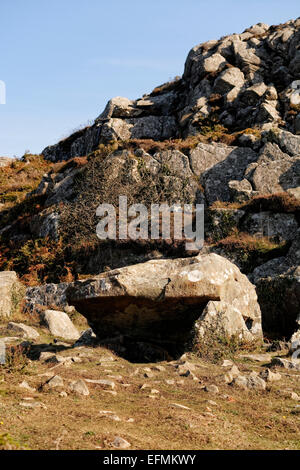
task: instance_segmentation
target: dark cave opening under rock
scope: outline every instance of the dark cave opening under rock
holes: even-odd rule
[[[135,362],[151,362],[176,359],[192,347],[195,333],[194,329],[195,323],[201,315],[207,303],[211,299],[198,297],[181,300],[170,298],[166,301],[159,301],[142,298],[122,297],[105,297],[99,303],[94,299],[85,299],[83,303],[77,302],[76,307],[87,319],[90,326],[97,336],[98,342],[107,347],[126,359]]]

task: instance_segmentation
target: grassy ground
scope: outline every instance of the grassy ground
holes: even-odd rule
[[[194,364],[197,380],[179,375],[174,363],[146,364],[132,364],[101,347],[91,348],[86,347],[72,348],[66,344],[54,343],[45,329],[39,328],[40,338],[32,344],[31,349],[37,359],[39,351],[50,351],[61,356],[77,356],[81,362],[59,365],[27,357],[19,353],[8,363],[0,367],[0,448],[57,449],[110,449],[116,436],[121,436],[131,444],[130,449],[300,449],[300,402],[283,396],[283,390],[289,390],[300,394],[300,373],[281,369],[282,380],[269,384],[266,391],[245,391],[223,383],[224,367],[190,356],[188,360]],[[89,396],[76,395],[68,389],[69,381],[81,379],[106,379],[115,382],[114,390],[88,382]],[[243,374],[261,370],[264,365],[239,356],[234,360]],[[45,383],[54,375],[60,375],[65,385],[51,390]],[[207,392],[204,387],[211,384],[217,385],[219,392],[215,394]],[[24,403],[41,403],[46,406],[31,409],[23,407]],[[36,391],[29,391],[19,386],[24,380]],[[6,331],[2,328],[0,336],[6,336]],[[163,366],[163,370],[157,370],[157,365]],[[68,396],[59,395],[64,390]],[[105,415],[100,411],[112,411]],[[178,404],[188,408],[178,408]]]

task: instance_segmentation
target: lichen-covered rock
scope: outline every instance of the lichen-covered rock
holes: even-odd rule
[[[242,87],[244,84],[244,75],[242,71],[238,68],[233,67],[226,70],[219,75],[215,82],[214,87],[214,91],[223,95],[231,90],[236,87]]]
[[[300,179],[300,114],[299,45],[300,19],[279,26],[255,25],[242,33],[207,42],[193,48],[188,56],[183,77],[157,87],[153,92],[135,100],[119,97],[113,98],[93,124],[76,132],[59,143],[44,150],[45,158],[54,162],[71,159],[66,165],[58,165],[44,176],[38,188],[30,194],[46,202],[43,210],[30,218],[28,231],[32,237],[49,237],[55,240],[61,235],[66,243],[71,244],[75,233],[95,242],[96,208],[102,201],[116,205],[116,195],[127,194],[131,203],[159,202],[204,203],[209,209],[205,227],[208,242],[218,244],[207,249],[227,257],[255,280],[263,313],[263,323],[268,332],[281,333],[290,337],[295,330],[295,319],[299,310],[299,264],[296,243],[299,238],[299,209],[290,211],[288,194],[299,199]],[[109,267],[124,266],[163,256],[186,256],[177,243],[161,246],[147,242],[136,249],[130,241],[126,247],[117,240],[109,245],[114,249],[103,250],[103,245],[92,245],[86,257],[77,251],[76,258],[78,273],[98,273]],[[61,285],[48,285],[28,289],[28,310],[39,309],[38,304],[60,309],[66,307],[65,288]],[[233,322],[225,328],[232,333],[233,323],[242,336],[248,336],[238,315],[228,309],[224,318],[218,300],[210,299],[210,306],[203,306],[197,319],[203,314],[202,327],[208,328],[221,317],[221,323]],[[251,203],[240,210],[233,210],[237,203],[242,204],[257,195],[263,200],[279,192],[285,192],[286,205],[250,209]],[[14,224],[3,227],[1,233],[7,236],[14,233]],[[146,341],[140,341],[141,349],[149,349]],[[263,237],[270,237],[274,248],[267,244]],[[241,236],[240,246],[238,242],[239,231],[251,236]],[[248,251],[247,239],[251,248],[251,256]],[[72,160],[76,155],[85,158]],[[287,253],[293,240],[293,248]]]
[[[274,122],[275,123],[281,120],[280,115],[276,108],[277,106],[277,102],[275,101],[267,101],[263,103],[262,103],[255,114],[255,118],[258,123]]]
[[[75,282],[67,291],[68,301],[87,318],[90,325],[99,338],[105,339],[122,335],[128,336],[136,340],[142,340],[162,345],[173,352],[191,338],[191,330],[200,341],[206,333],[221,334],[225,336],[233,336],[252,341],[262,336],[260,310],[256,297],[255,289],[237,267],[225,259],[215,254],[210,255],[199,255],[193,258],[168,260],[156,260],[107,272],[86,281]]]
[[[14,271],[4,271],[0,273],[0,318],[10,317],[18,308],[23,298],[25,293],[25,289],[18,280],[17,275]]]
[[[253,105],[257,104],[262,97],[266,92],[267,90],[267,86],[263,82],[259,83],[257,83],[247,88],[242,92],[239,99],[249,105]]]
[[[264,379],[260,377],[254,372],[247,376],[240,375],[233,380],[232,385],[236,386],[239,388],[253,390],[257,390],[262,391],[266,389],[266,383]]]
[[[258,237],[266,236],[275,239],[279,242],[291,240],[294,240],[297,235],[298,227],[296,218],[293,214],[283,213],[275,213],[268,211],[262,211],[257,213],[251,214],[243,221],[242,230]]]
[[[265,369],[260,373],[260,377],[267,382],[272,382],[276,381],[281,380],[282,377],[281,374],[273,372],[269,369]]]
[[[218,72],[221,68],[222,66],[226,64],[226,60],[221,54],[217,53],[215,53],[208,57],[204,58],[203,63],[202,65],[204,74],[209,73],[213,73]]]
[[[195,46],[187,56],[183,77],[157,87],[152,93],[135,100],[119,97],[111,99],[104,110],[92,125],[80,130],[53,146],[48,147],[42,152],[46,159],[53,161],[59,161],[82,155],[86,155],[97,148],[99,143],[111,140],[148,139],[160,140],[198,134],[201,132],[203,118],[213,119],[216,111],[210,100],[215,95],[222,97],[221,108],[216,110],[220,121],[230,129],[255,127],[263,129],[267,122],[286,131],[297,132],[297,113],[300,101],[299,60],[299,52],[298,48],[300,31],[299,20],[294,20],[282,25],[268,27],[255,25],[240,34],[234,34]]]
[[[242,220],[244,216],[246,211],[227,208],[211,208],[206,211],[205,224],[205,240],[210,239],[214,242],[225,238],[232,233],[233,229],[237,230],[240,224],[241,218]]]
[[[71,381],[69,385],[69,389],[73,392],[79,395],[88,396],[90,393],[88,388],[84,380],[80,379],[79,380],[73,381]]]
[[[96,122],[109,119],[114,117],[115,118],[123,118],[134,117],[140,114],[134,108],[134,103],[133,101],[123,97],[115,97],[108,102],[104,110],[96,120]]]
[[[291,345],[290,350],[290,351],[292,354],[296,353],[297,357],[300,358],[300,329],[298,329],[292,336],[290,340]],[[299,322],[298,323],[299,325]]]

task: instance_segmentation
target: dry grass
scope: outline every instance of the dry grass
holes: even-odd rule
[[[153,371],[153,378],[144,378],[143,367],[153,368],[154,364],[131,364],[120,358],[112,362],[103,362],[104,357],[112,356],[110,351],[99,348],[69,349],[61,350],[58,354],[68,356],[85,352],[86,356],[82,358],[83,363],[75,363],[68,367],[61,365],[51,370],[53,366],[34,360],[26,364],[26,376],[19,370],[11,373],[1,366],[0,401],[0,444],[5,439],[16,444],[14,448],[23,447],[31,449],[112,449],[111,444],[115,436],[121,436],[130,442],[133,449],[300,449],[299,430],[299,412],[296,402],[282,396],[280,389],[285,388],[300,393],[299,374],[291,372],[263,392],[243,391],[227,385],[221,380],[222,368],[191,356],[190,360],[196,365],[197,383],[188,377],[180,377],[172,363],[163,363],[165,371]],[[44,385],[49,377],[43,374],[58,374],[64,379],[66,391],[68,381],[80,378],[98,379],[103,378],[115,380],[117,396],[105,392],[100,386],[89,383],[90,396],[83,397],[68,393],[68,397],[60,397],[61,388],[51,390]],[[242,373],[261,369],[257,364],[236,358],[236,362]],[[25,397],[43,403],[45,408],[28,409],[20,406]],[[204,391],[204,385],[214,384],[220,388],[216,396]],[[121,421],[114,421],[100,414],[100,410],[109,410],[119,417]],[[24,379],[38,391],[33,392],[20,388],[19,383]],[[175,408],[171,403],[177,403],[189,407],[189,410]],[[156,398],[150,398],[151,389],[156,389],[161,393],[153,394]],[[174,380],[175,384],[167,384],[166,380]],[[146,382],[150,388],[140,389]],[[135,422],[127,422],[132,417]],[[216,404],[209,403],[212,399]]]

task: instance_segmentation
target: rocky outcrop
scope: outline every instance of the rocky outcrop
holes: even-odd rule
[[[300,33],[300,19],[277,26],[255,25],[240,34],[234,34],[195,46],[190,52],[186,60],[184,73],[182,77],[158,87],[150,94],[136,100],[119,97],[113,98],[92,125],[73,134],[56,145],[45,148],[43,154],[46,159],[53,161],[59,161],[82,155],[86,155],[96,149],[100,142],[107,142],[111,140],[148,139],[161,140],[198,134],[203,126],[208,125],[205,120],[216,119],[229,129],[263,128],[267,125],[280,126],[296,134],[300,133],[299,117],[300,95],[300,82],[299,78],[300,60],[298,49]]]
[[[0,273],[0,318],[10,317],[14,313],[16,312],[23,297],[24,292],[24,288],[18,280],[16,273],[12,271],[4,271]]]
[[[248,178],[252,184],[254,190],[261,194],[267,194],[279,192],[290,188],[294,188],[300,186],[299,174],[300,176],[300,154],[292,157],[282,152],[276,144],[267,143],[262,149],[256,162],[247,168],[247,172]]]
[[[45,210],[37,215],[33,216],[30,222],[30,230],[32,235],[37,238],[44,238],[48,237],[54,240],[58,240],[59,236],[59,216],[58,212],[54,212]]]
[[[218,255],[212,254],[187,259],[157,260],[107,272],[86,281],[75,282],[67,291],[68,302],[87,318],[91,327],[101,340],[120,336],[127,337],[137,342],[146,342],[156,344],[174,354],[181,352],[189,341],[205,341],[208,336],[230,337],[234,336],[242,340],[251,341],[262,338],[261,315],[254,287],[236,266]]]
[[[257,161],[258,156],[251,148],[240,148],[218,144],[205,144],[199,143],[196,148],[192,150],[190,154],[191,166],[195,174],[200,177],[200,181],[204,188],[207,204],[210,205],[216,201],[228,201],[231,199],[229,183],[233,180],[242,180],[249,165]]]

